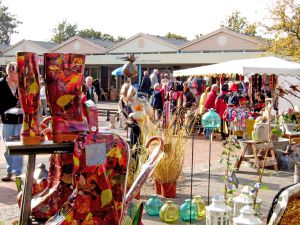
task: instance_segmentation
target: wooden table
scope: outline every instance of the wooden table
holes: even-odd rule
[[[239,170],[240,166],[242,162],[248,159],[254,159],[254,165],[253,163],[254,168],[259,168],[260,166],[260,164],[264,159],[261,160],[260,157],[264,157],[264,155],[259,155],[259,149],[257,148],[257,144],[268,144],[266,143],[268,142],[264,141],[244,140],[239,142],[245,145],[243,146],[241,154],[236,162],[235,167],[236,170]],[[277,161],[275,153],[273,148],[271,147],[273,146],[269,146],[269,150],[271,155],[271,157],[266,159],[266,165],[264,166],[274,166],[274,168],[277,172],[278,170]],[[249,146],[251,146],[253,150],[253,155],[245,155],[246,151]]]
[[[47,141],[43,142],[39,145],[24,145],[19,142],[4,142],[8,150],[10,155],[28,155],[28,160],[23,194],[21,206],[20,218],[19,223],[21,225],[25,225],[30,224],[31,206],[32,193],[33,177],[35,167],[36,155],[39,154],[49,154],[68,153],[72,153],[74,148],[74,143],[54,143],[51,141]]]

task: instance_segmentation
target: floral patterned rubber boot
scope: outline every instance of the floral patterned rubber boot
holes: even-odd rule
[[[79,133],[83,131],[88,131],[88,125],[84,118],[82,110],[81,101],[85,56],[80,54],[44,53],[45,70],[46,92],[53,121],[53,143],[69,142],[73,142]]]
[[[128,145],[120,136],[109,133],[81,133],[75,141],[74,152],[74,174],[73,184],[75,189],[68,200],[57,214],[48,220],[46,224],[56,225],[61,224],[88,224],[111,225],[119,225],[119,220],[121,219],[123,203],[126,188],[127,172],[127,167],[130,154]]]
[[[37,220],[47,220],[61,209],[62,205],[66,202],[73,191],[72,182],[73,160],[73,153],[65,153],[63,154],[52,154],[50,158],[50,164],[48,178],[48,185],[46,189],[42,192],[34,196],[33,197],[31,207],[32,205],[32,216]]]
[[[38,68],[37,57],[35,53],[29,52],[17,52],[17,65],[19,74],[18,79],[18,87],[19,97],[21,105],[23,112],[23,120],[21,134],[21,140],[22,144],[27,145],[32,145],[39,144],[42,140],[41,129],[39,125],[39,95],[40,91],[39,84],[39,72]]]

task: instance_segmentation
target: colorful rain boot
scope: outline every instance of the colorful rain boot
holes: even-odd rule
[[[47,220],[61,209],[62,205],[66,202],[73,191],[72,184],[73,159],[73,153],[66,153],[64,154],[55,154],[51,155],[50,160],[50,164],[48,178],[48,185],[46,189],[42,192],[33,197],[31,207],[32,205],[32,216],[37,220]]]
[[[83,116],[81,103],[82,87],[84,69],[85,57],[84,55],[76,54],[48,53],[44,53],[45,73],[45,78],[47,90],[46,92],[49,103],[53,121],[53,143],[69,142],[73,142],[79,133],[83,131],[88,131],[88,126]]]
[[[29,52],[17,52],[17,63],[19,75],[19,80],[18,84],[19,96],[20,101],[24,116],[23,115],[23,120],[21,134],[21,140],[22,144],[27,145],[31,145],[40,144],[41,140],[41,129],[39,125],[39,89],[39,73],[36,54]]]
[[[58,213],[48,220],[46,224],[56,225],[61,224],[90,224],[113,225],[118,225],[122,214],[122,205],[126,188],[126,181],[127,167],[130,154],[128,144],[122,138],[117,135],[109,133],[89,133],[91,134],[81,133],[75,141],[74,152],[74,177],[73,184],[75,189],[71,196]]]

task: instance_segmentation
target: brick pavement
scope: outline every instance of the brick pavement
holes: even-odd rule
[[[205,201],[207,194],[207,179],[209,143],[203,136],[196,137],[194,144],[194,176],[193,193],[199,195],[199,194],[203,196]],[[6,219],[5,224],[11,224],[12,221],[17,219],[19,212],[15,202],[17,191],[14,182],[5,183],[0,180],[0,223]],[[271,177],[267,176],[263,179],[270,188],[270,190],[261,192],[258,195],[264,198],[263,207],[264,218],[274,196],[280,188],[292,183],[292,175],[293,174],[281,171]],[[220,137],[218,134],[212,144],[212,168],[211,191],[211,195],[215,193],[221,193],[223,188],[222,178],[224,171],[224,167],[219,162],[220,155],[222,150]],[[191,151],[192,142],[190,139],[186,147],[183,173],[178,182],[177,191],[177,196],[175,201],[179,206],[189,196],[190,192]],[[257,176],[256,171],[244,165],[243,163],[241,171],[245,171],[238,174],[238,177],[241,184],[245,185],[253,182]],[[144,187],[141,193],[142,200],[146,201],[153,193],[152,183],[149,180]],[[144,213],[143,218],[143,222],[145,225],[158,224],[163,224],[158,218],[146,216]],[[2,154],[4,145],[2,141],[0,141],[0,175],[3,175],[5,171],[3,154]],[[115,129],[114,132],[120,133],[122,137],[127,137],[126,130],[122,129]],[[38,161],[48,163],[48,156],[38,156]],[[105,121],[105,118],[100,118],[100,126],[108,126],[108,122]],[[7,218],[5,214],[14,209],[16,212]],[[111,107],[116,107],[116,104],[111,104]],[[98,107],[104,107],[101,103]]]

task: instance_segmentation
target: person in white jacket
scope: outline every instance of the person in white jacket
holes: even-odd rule
[[[151,95],[154,89],[154,85],[157,83],[159,83],[158,77],[159,71],[156,69],[154,69],[152,74],[150,76],[151,84],[151,88],[150,86],[151,93],[150,93]]]

